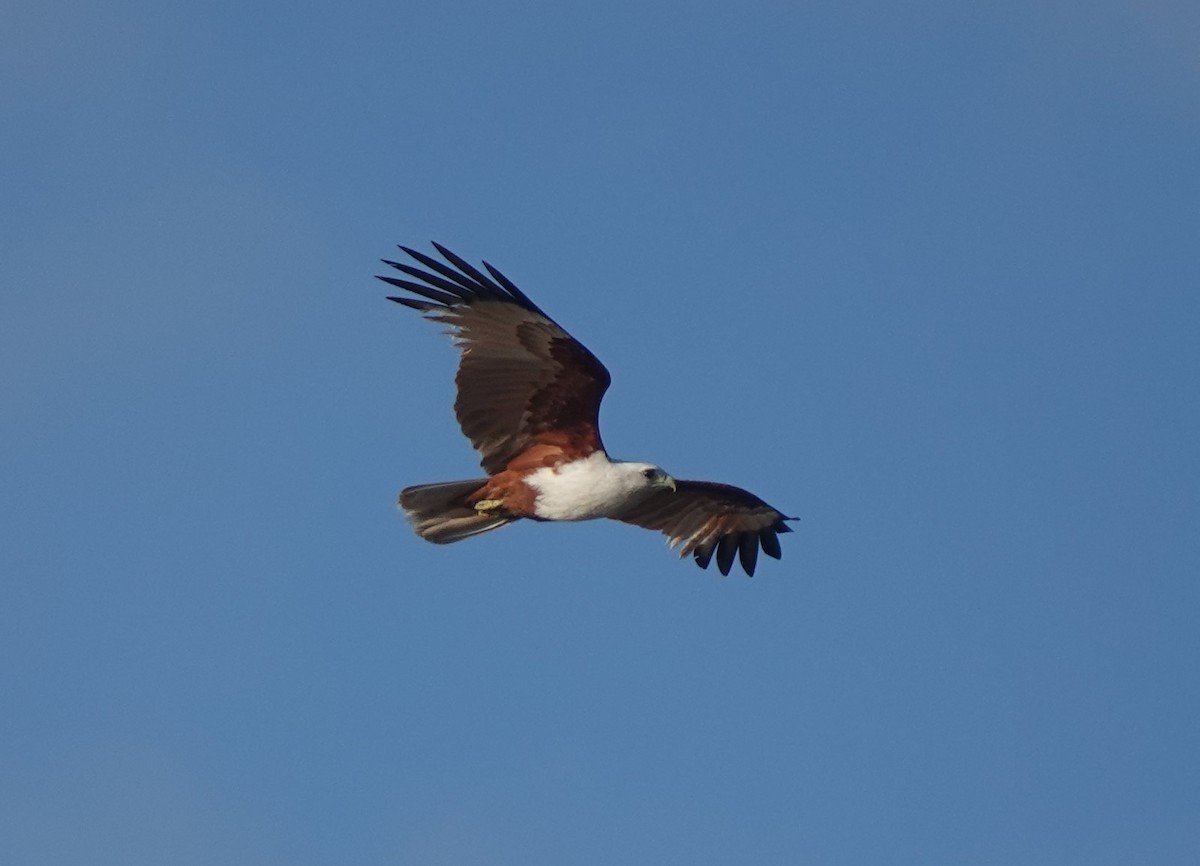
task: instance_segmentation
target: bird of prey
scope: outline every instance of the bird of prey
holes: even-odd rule
[[[403,489],[398,501],[417,535],[437,544],[452,543],[520,520],[567,521],[609,518],[664,533],[670,545],[705,569],[715,556],[721,575],[728,575],[736,556],[748,576],[753,575],[759,550],[778,560],[782,554],[777,534],[790,532],[785,515],[742,488],[713,482],[677,480],[655,464],[610,460],[597,429],[600,403],[610,383],[610,373],[598,359],[494,267],[483,261],[486,274],[436,242],[443,261],[407,247],[399,247],[416,264],[382,260],[405,277],[379,276],[381,280],[414,296],[388,298],[446,326],[460,353],[455,414],[463,432],[480,455],[487,478],[418,485]]]

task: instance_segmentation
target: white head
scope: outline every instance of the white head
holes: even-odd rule
[[[619,461],[615,463],[616,467],[628,478],[629,486],[634,489],[652,490],[662,488],[668,488],[672,491],[676,490],[676,482],[671,476],[658,466],[648,463]]]

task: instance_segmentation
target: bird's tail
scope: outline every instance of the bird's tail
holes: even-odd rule
[[[440,544],[451,543],[504,526],[517,518],[478,511],[466,500],[486,483],[486,478],[412,486],[404,489],[399,496],[399,504],[411,526],[418,535],[428,541]]]

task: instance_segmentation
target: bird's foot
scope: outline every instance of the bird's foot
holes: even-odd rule
[[[474,504],[474,509],[479,512],[483,512],[495,510],[499,508],[503,505],[503,501],[498,499],[484,499]]]

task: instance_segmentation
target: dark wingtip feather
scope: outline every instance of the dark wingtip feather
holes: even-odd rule
[[[760,532],[758,537],[764,553],[769,556],[775,559],[781,559],[782,552],[780,543],[775,530],[771,529],[765,529]]]
[[[428,301],[423,301],[407,298],[392,296],[388,296],[387,300],[391,301],[422,312],[433,310],[444,309],[443,307]]]
[[[409,291],[436,303],[447,306],[453,306],[459,302],[459,298],[452,294],[405,280],[386,276],[377,276],[376,278],[394,287]]]
[[[758,536],[753,533],[743,533],[739,543],[739,560],[748,577],[753,577],[757,561],[758,547]]]
[[[710,563],[715,550],[715,545],[710,544],[698,547],[693,552],[694,559],[697,565],[702,569],[707,569]]]
[[[738,550],[738,542],[736,533],[722,537],[717,548],[717,562],[719,570],[723,576],[728,576],[732,567],[735,556]]]

